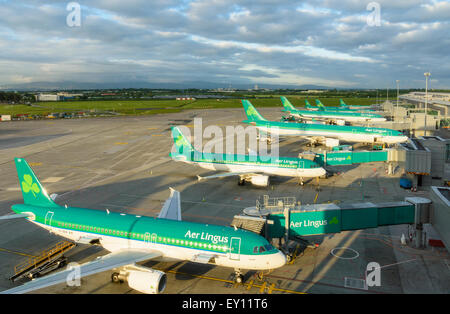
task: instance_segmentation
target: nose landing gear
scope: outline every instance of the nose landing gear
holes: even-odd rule
[[[234,282],[239,284],[243,283],[244,279],[243,275],[240,269],[235,269],[234,280]]]

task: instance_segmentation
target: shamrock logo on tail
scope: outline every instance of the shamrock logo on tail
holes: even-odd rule
[[[29,193],[30,191],[32,192],[34,197],[36,197],[36,194],[40,192],[40,190],[37,184],[32,182],[34,181],[30,175],[24,175],[23,177],[24,181],[22,181],[22,188],[25,193]]]
[[[181,135],[180,135],[175,139],[176,145],[181,146],[183,143],[182,144],[183,140],[183,139]]]
[[[252,116],[256,115],[256,109],[254,107],[250,107],[250,105],[247,110],[248,115]]]

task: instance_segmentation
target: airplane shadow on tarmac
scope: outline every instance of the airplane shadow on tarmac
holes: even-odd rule
[[[48,190],[49,194],[55,193],[64,195],[55,199],[58,204],[102,210],[108,210],[138,215],[157,216],[164,202],[169,196],[169,186],[179,190],[181,194],[181,203],[182,217],[187,221],[225,225],[230,225],[234,215],[242,213],[242,209],[255,203],[256,199],[262,191],[267,192],[270,188],[266,190],[252,187],[249,183],[248,187],[239,187],[235,184],[231,185],[235,178],[212,179],[207,182],[198,182],[191,173],[195,173],[199,170],[194,167],[188,169],[178,163],[165,173],[134,180],[117,182],[95,186],[90,186],[77,191],[63,190],[53,190],[60,185],[54,185]],[[286,278],[284,288],[299,291],[308,291],[316,285],[332,288],[344,288],[336,283],[327,283],[327,275],[338,264],[344,262],[327,252],[322,252],[323,258],[319,261],[315,261],[314,271],[303,279],[295,279],[303,270],[299,268],[293,280]],[[170,265],[166,264],[168,270],[177,268],[176,278],[180,280],[189,280],[193,279],[192,275],[204,275],[217,266],[180,261]],[[376,256],[377,250],[364,250],[364,257],[354,261],[356,267],[363,269],[368,262],[374,260],[383,265],[395,263],[395,257],[393,253],[382,256]],[[78,261],[92,255],[98,254],[100,248],[91,249],[87,246],[85,250],[81,250],[71,257],[72,261]],[[11,205],[23,203],[23,199],[0,201],[0,211],[2,215],[9,213]],[[343,235],[337,246],[350,246],[358,238],[353,238],[351,232]],[[288,178],[275,177],[271,184],[280,185],[296,185]],[[21,241],[26,242],[24,237],[31,236],[36,237],[37,232],[29,233],[16,230],[16,237],[22,237]],[[148,201],[149,196],[158,203],[151,209],[143,208],[143,200]],[[241,194],[246,199],[237,204],[232,198],[234,192]],[[335,235],[324,235],[316,238],[318,243],[323,243],[327,238],[332,239]],[[300,252],[300,256],[310,255],[320,251],[305,249]],[[42,241],[48,241],[48,232],[41,228]],[[255,272],[246,272],[245,279],[250,278]],[[13,221],[0,223],[14,225]],[[117,203],[116,207],[104,204]],[[65,178],[65,183],[70,183],[70,178]],[[30,239],[30,243],[36,242],[36,238]],[[155,261],[146,264],[159,265]],[[335,187],[335,189],[346,189],[343,187]],[[206,201],[201,197],[207,196]],[[30,247],[30,252],[35,250]],[[230,274],[234,272],[230,268]],[[278,276],[272,276],[275,280]],[[365,275],[360,272],[360,276]],[[35,226],[30,228],[39,228]]]

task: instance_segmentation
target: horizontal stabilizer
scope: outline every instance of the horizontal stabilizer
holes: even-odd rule
[[[197,177],[199,181],[204,180],[216,178],[220,178],[234,176],[238,176],[248,174],[248,175],[253,174],[255,173],[253,172],[229,172],[225,173],[222,173],[205,177],[200,177],[202,176],[197,175]]]
[[[21,218],[28,218],[33,216],[29,214],[12,214],[10,215],[0,216],[0,220],[5,220]]]

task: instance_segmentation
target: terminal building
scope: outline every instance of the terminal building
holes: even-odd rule
[[[450,93],[440,93],[428,92],[428,98],[427,105],[428,109],[434,110],[439,112],[442,117],[446,118],[450,118]],[[417,106],[417,108],[425,108],[426,92],[411,92],[411,93],[399,96],[399,99],[407,103],[413,104]]]
[[[55,94],[42,94],[44,93],[37,94],[35,95],[36,101],[62,101],[68,99],[72,99],[76,97],[83,96],[83,94],[73,94],[65,92],[59,92]]]

